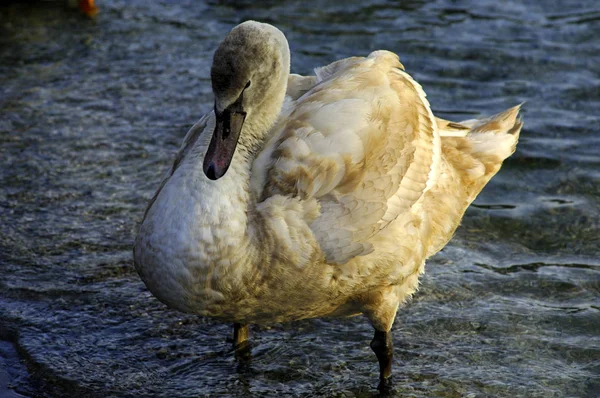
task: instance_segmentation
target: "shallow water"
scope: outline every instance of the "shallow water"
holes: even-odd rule
[[[302,74],[339,58],[387,48],[398,53],[407,70],[424,86],[436,115],[460,120],[500,111],[523,101],[525,126],[518,149],[470,208],[459,231],[446,249],[429,261],[420,291],[399,313],[393,330],[396,348],[394,395],[415,397],[502,396],[559,397],[597,397],[600,391],[600,116],[600,7],[595,0],[564,2],[426,1],[396,2],[347,0],[336,7],[325,1],[254,2],[250,1],[99,1],[100,15],[95,22],[52,3],[0,6],[0,397],[195,397],[209,395],[254,396],[373,396],[378,370],[368,345],[373,333],[365,318],[305,321],[252,330],[253,356],[249,363],[235,361],[226,339],[231,326],[167,309],[150,295],[132,268],[131,247],[143,211],[190,125],[213,106],[208,75],[213,50],[231,26],[250,18],[277,24],[291,41],[293,71]]]

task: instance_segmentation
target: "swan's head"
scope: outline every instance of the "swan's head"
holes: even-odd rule
[[[281,109],[286,89],[289,72],[290,58],[287,41],[283,33],[273,26],[249,20],[237,26],[228,34],[215,52],[211,72],[212,87],[215,99],[214,109],[216,117],[216,125],[203,164],[203,171],[209,179],[215,180],[223,176],[228,169],[239,141],[241,146],[253,147],[267,132],[274,122]],[[252,128],[243,129],[244,123],[250,124]]]

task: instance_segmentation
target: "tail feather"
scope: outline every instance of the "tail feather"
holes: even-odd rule
[[[471,127],[462,124],[457,122],[450,121],[436,117],[435,117],[438,130],[441,137],[463,137],[467,135],[471,131]]]
[[[488,118],[467,120],[458,123],[436,118],[441,137],[442,153],[441,173],[437,185],[427,192],[423,204],[430,210],[433,232],[431,236],[435,241],[431,242],[428,255],[432,255],[442,248],[451,238],[467,208],[493,176],[498,172],[504,160],[514,152],[524,122],[518,117],[521,104]]]
[[[466,120],[458,123],[438,119],[438,126],[442,140],[442,147],[447,159],[453,163],[457,170],[471,171],[463,176],[473,179],[485,177],[481,189],[499,169],[503,160],[510,156],[515,150],[523,123],[519,116],[519,113],[522,103],[505,111],[487,118]],[[473,163],[470,167],[466,167],[469,163]],[[479,194],[477,190],[473,195]],[[481,167],[472,167],[477,165]]]
[[[518,118],[519,111],[523,103],[499,113],[484,119],[471,119],[460,122],[460,124],[470,128],[472,132],[497,132],[495,133],[504,132],[510,134],[515,134],[511,132],[516,126],[519,126],[519,131],[522,124]]]

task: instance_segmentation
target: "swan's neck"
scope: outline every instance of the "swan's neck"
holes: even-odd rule
[[[256,114],[245,123],[235,152],[228,170],[223,177],[215,181],[209,180],[204,174],[202,167],[202,159],[196,159],[185,166],[193,168],[193,173],[185,171],[181,174],[190,176],[190,185],[194,186],[190,194],[196,204],[195,214],[202,224],[208,226],[216,241],[222,238],[227,239],[238,244],[248,235],[248,216],[255,204],[255,199],[250,189],[250,180],[253,162],[269,135],[271,124],[264,115]],[[219,241],[219,245],[223,243]]]
[[[247,216],[251,198],[249,187],[249,179],[252,160],[251,153],[244,150],[236,150],[230,166],[226,174],[221,178],[215,181],[209,180],[204,174],[201,161],[196,163],[194,173],[194,186],[197,182],[198,197],[197,203],[200,208],[196,214],[203,224],[209,227],[217,239],[221,231],[231,237],[244,234],[247,227]]]
[[[250,181],[253,162],[264,146],[280,113],[287,86],[287,76],[279,85],[279,92],[269,96],[250,113],[243,126],[235,153],[228,169],[224,176],[215,181],[209,180],[202,171],[202,159],[196,159],[194,164],[190,165],[193,169],[192,185],[196,186],[197,193],[193,200],[197,205],[195,213],[201,224],[208,226],[213,238],[202,237],[205,242],[211,241],[220,247],[224,245],[239,248],[248,248],[256,243],[252,241],[252,231],[261,226],[251,224],[257,220],[249,220],[249,216],[256,204],[256,200],[250,188]]]
[[[253,161],[263,147],[265,142],[271,135],[273,126],[276,122],[281,112],[287,87],[287,73],[285,78],[280,80],[279,85],[279,91],[273,95],[266,97],[260,105],[256,107],[246,120],[238,142],[237,152],[249,156]]]

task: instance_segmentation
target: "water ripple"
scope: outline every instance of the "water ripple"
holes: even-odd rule
[[[131,245],[143,211],[190,125],[213,106],[208,75],[214,48],[232,25],[250,18],[275,23],[289,36],[294,73],[312,73],[312,68],[346,56],[363,55],[380,48],[398,52],[408,71],[424,86],[435,113],[445,118],[467,119],[494,112],[524,101],[525,127],[517,151],[472,205],[450,245],[429,262],[419,293],[399,312],[394,329],[397,362],[392,396],[467,396],[594,397],[599,389],[600,270],[597,261],[600,244],[600,176],[597,157],[600,92],[599,9],[591,0],[571,2],[418,1],[396,2],[381,0],[258,2],[246,0],[161,2],[105,0],[95,23],[63,8],[60,2],[15,2],[0,8],[0,333],[0,394],[48,397],[193,397],[214,395],[243,396],[373,396],[377,370],[368,344],[373,334],[365,319],[315,320],[252,328],[253,356],[247,361],[237,361],[230,348],[231,325],[168,310],[148,293],[131,265]]]

